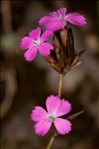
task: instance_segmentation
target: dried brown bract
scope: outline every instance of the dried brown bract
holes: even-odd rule
[[[76,53],[75,49],[74,48],[74,39],[73,35],[72,30],[71,28],[64,28],[64,29],[57,31],[54,33],[53,40],[54,50],[51,50],[51,52],[49,56],[45,58],[47,62],[48,62],[50,66],[54,68],[58,73],[63,75],[69,71],[74,67],[79,64],[80,64],[80,58],[81,54],[86,50],[81,51],[80,53]]]

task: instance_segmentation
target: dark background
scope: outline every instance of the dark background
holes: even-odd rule
[[[67,7],[69,11],[75,11],[85,15],[88,22],[85,27],[70,26],[72,27],[75,39],[75,48],[78,52],[84,48],[86,51],[83,55],[81,59],[82,63],[66,75],[64,79],[62,93],[62,97],[66,98],[72,103],[73,107],[71,112],[69,115],[84,109],[87,111],[72,121],[73,125],[73,128],[70,134],[66,136],[60,136],[56,139],[52,148],[55,149],[99,149],[99,36],[98,38],[99,30],[99,1],[75,0],[51,0],[47,1],[35,0],[0,0],[1,10],[0,14],[1,22],[1,39],[0,62],[1,73],[0,84],[1,88],[0,92],[1,100],[1,118],[2,122],[1,135],[1,149],[44,149],[53,132],[51,131],[44,137],[40,137],[35,134],[33,130],[33,123],[30,118],[31,111],[35,105],[39,105],[44,106],[44,101],[48,95],[52,94],[57,95],[58,84],[59,78],[58,74],[51,68],[48,65],[39,54],[34,61],[30,63],[25,61],[24,56],[24,52],[19,48],[22,37],[28,34],[32,29],[37,27],[39,25],[37,23],[42,16],[48,15],[49,12],[61,7]]]

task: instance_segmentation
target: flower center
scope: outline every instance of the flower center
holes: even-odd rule
[[[59,15],[59,19],[64,19],[65,16],[61,14]]]
[[[41,43],[40,39],[36,39],[38,40],[34,40],[33,43],[35,46],[39,46]]]
[[[49,118],[53,123],[56,119],[56,117],[52,115],[49,115]]]

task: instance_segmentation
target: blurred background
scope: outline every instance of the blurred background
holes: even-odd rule
[[[0,14],[1,24],[1,38],[0,61],[0,66],[1,70],[0,74],[0,90],[1,118],[1,149],[44,149],[46,146],[49,139],[53,133],[53,129],[44,137],[40,137],[35,134],[33,128],[33,123],[30,118],[31,111],[35,105],[40,105],[45,107],[44,101],[48,95],[52,94],[57,95],[59,77],[57,73],[49,66],[39,54],[34,61],[30,63],[24,60],[24,52],[19,48],[22,37],[26,35],[34,28],[38,26],[38,22],[41,17],[47,15],[51,11],[55,10],[61,7],[67,7],[69,11],[75,11],[80,13],[86,16],[88,22],[85,27],[81,27],[71,26],[73,30],[75,41],[75,48],[78,52],[83,49],[87,49],[86,50],[81,59],[83,63],[75,68],[65,76],[63,83],[62,97],[66,98],[72,103],[73,107],[71,112],[69,115],[84,109],[87,111],[72,121],[73,125],[72,131],[69,135],[65,136],[58,136],[53,145],[52,149],[99,149],[99,35],[99,1],[77,0],[51,0],[47,1],[39,0],[0,0],[1,10]]]

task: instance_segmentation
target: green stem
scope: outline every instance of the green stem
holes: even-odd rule
[[[56,132],[51,138],[48,144],[46,149],[51,149],[51,147],[57,135]]]
[[[62,89],[63,76],[64,75],[60,74],[59,84],[58,89],[58,96],[61,97]],[[51,138],[48,144],[46,149],[51,149],[52,146],[57,135],[55,132],[54,134]]]
[[[67,117],[67,119],[72,120],[80,115],[86,111],[84,110],[82,110],[78,112],[71,115],[72,116]]]
[[[62,89],[63,76],[64,75],[60,74],[59,84],[58,91],[58,96],[61,97]]]

